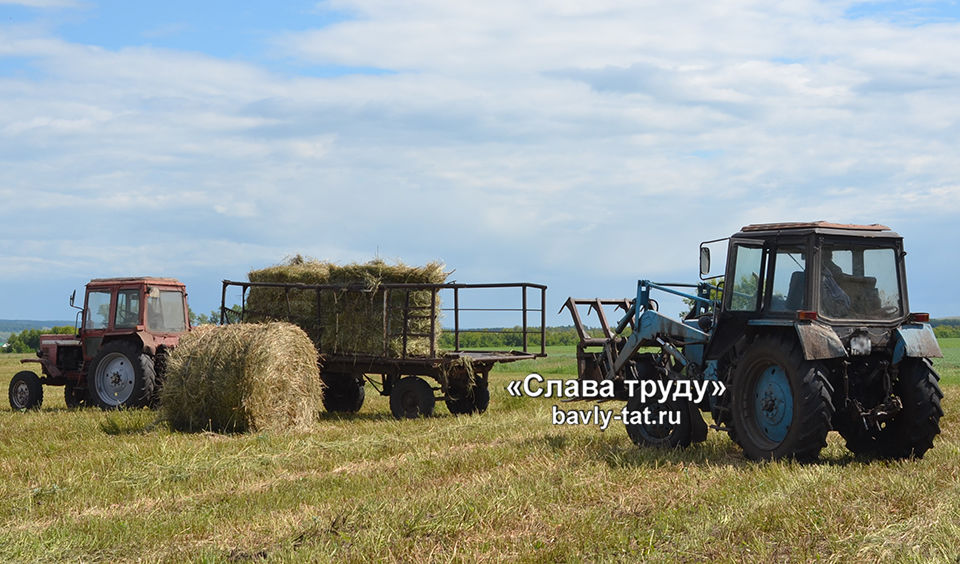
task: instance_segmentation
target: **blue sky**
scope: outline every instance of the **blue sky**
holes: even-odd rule
[[[220,282],[298,253],[344,262],[380,257],[418,263],[441,259],[462,282],[523,281],[547,283],[551,314],[568,295],[614,297],[632,294],[638,279],[695,280],[698,242],[728,235],[747,223],[799,220],[886,223],[906,237],[912,309],[939,316],[960,315],[960,299],[950,283],[960,277],[960,254],[951,243],[960,211],[960,103],[960,10],[955,2],[753,1],[681,2],[485,2],[342,0],[323,2],[101,2],[93,0],[0,0],[0,318],[70,319],[65,297],[91,277],[140,274],[175,276],[187,282],[195,311],[218,306]]]

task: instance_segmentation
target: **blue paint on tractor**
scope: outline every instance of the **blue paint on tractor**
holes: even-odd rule
[[[757,381],[754,390],[754,417],[759,427],[767,439],[775,443],[782,442],[790,428],[793,417],[793,398],[788,379],[784,369],[778,365],[772,365],[766,369]]]

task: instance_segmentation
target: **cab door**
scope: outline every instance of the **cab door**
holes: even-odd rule
[[[84,361],[89,361],[99,352],[104,336],[111,328],[111,323],[115,314],[115,290],[110,288],[88,288],[87,290],[83,315],[83,324],[81,330],[81,337]]]

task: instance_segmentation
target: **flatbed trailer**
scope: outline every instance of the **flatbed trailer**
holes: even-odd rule
[[[324,406],[330,412],[357,412],[362,405],[365,395],[365,383],[369,382],[382,396],[389,396],[392,414],[398,418],[411,418],[432,414],[436,400],[443,400],[453,414],[482,413],[489,403],[488,375],[495,364],[545,357],[546,286],[527,282],[478,284],[450,283],[383,283],[375,287],[353,284],[309,284],[223,280],[220,324],[269,319],[292,322],[305,329],[318,348],[322,378],[325,385]],[[336,296],[368,294],[382,306],[380,335],[382,349],[379,353],[324,350],[324,332],[338,330],[325,324],[325,304],[337,303]],[[496,333],[518,336],[518,347],[510,350],[471,350],[461,347],[461,336],[494,330],[461,328],[461,314],[466,312],[518,313],[522,319],[516,330],[496,330]],[[517,291],[518,304],[464,308],[464,303],[483,291]],[[283,292],[285,307],[268,311],[251,309],[247,299],[254,288]],[[438,319],[439,313],[452,317],[453,350],[440,350],[437,344],[441,329]],[[312,305],[309,317],[290,304],[303,304],[305,300]],[[429,305],[416,305],[411,298],[429,295]],[[413,342],[422,344],[425,339],[429,344],[429,351],[412,350]],[[239,303],[227,306],[230,292],[240,292]],[[528,324],[530,315],[536,315],[539,326]],[[400,345],[391,351],[390,342]],[[423,378],[436,381],[435,387]]]

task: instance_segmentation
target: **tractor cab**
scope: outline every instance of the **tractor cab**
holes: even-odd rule
[[[757,327],[798,326],[806,354],[810,359],[845,356],[888,346],[893,336],[891,330],[907,323],[926,320],[924,314],[909,315],[902,237],[883,225],[841,225],[824,222],[747,225],[729,239],[723,297],[711,348],[711,356],[719,357],[742,336],[755,331]],[[939,356],[939,348],[924,351],[923,356]]]
[[[179,281],[169,278],[136,277],[95,279],[88,282],[83,308],[74,306],[75,294],[71,296],[70,305],[77,308],[82,318],[77,336],[70,338],[63,335],[41,335],[37,358],[21,361],[40,364],[42,377],[27,369],[16,374],[11,382],[9,398],[12,408],[20,410],[40,407],[43,397],[43,385],[64,386],[64,399],[68,407],[76,407],[86,403],[107,409],[148,405],[154,402],[164,375],[166,354],[178,344],[180,336],[190,328],[185,286]]]
[[[818,223],[749,225],[730,239],[726,278],[729,291],[724,303],[725,311],[776,317],[795,317],[798,311],[808,312],[806,318],[816,317],[831,324],[866,322],[894,324],[902,319],[907,309],[903,263],[902,237],[882,225],[844,226]]]

